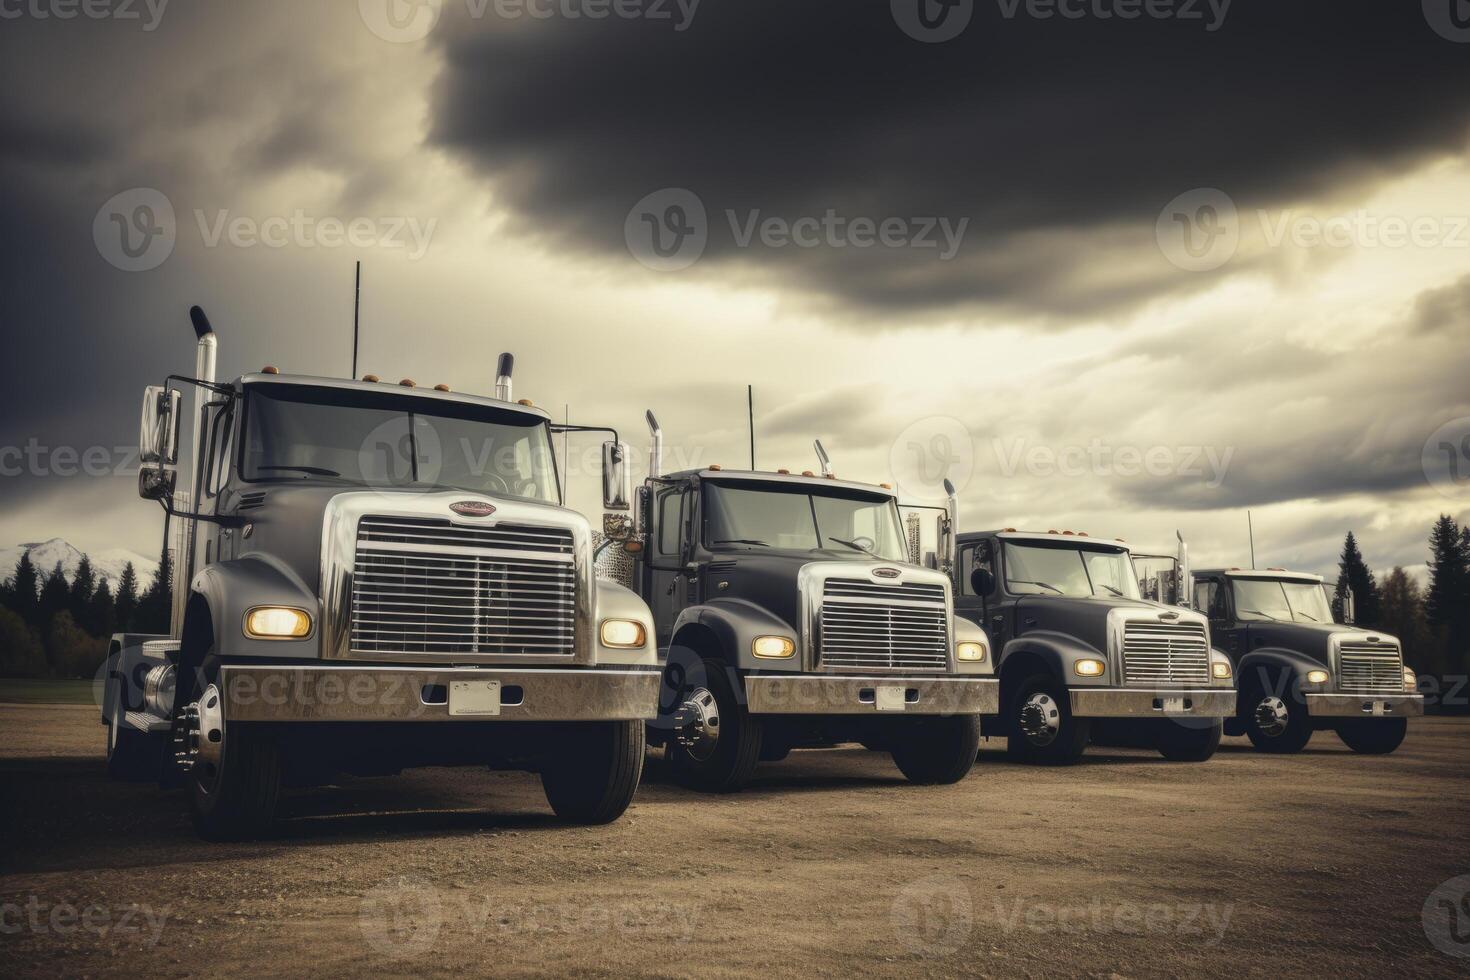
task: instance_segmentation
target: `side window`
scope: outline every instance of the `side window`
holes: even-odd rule
[[[1218,581],[1212,579],[1196,582],[1194,600],[1196,610],[1203,613],[1212,621],[1220,621],[1225,620],[1223,596]]]
[[[975,567],[994,571],[991,556],[991,545],[989,541],[980,541],[961,547],[959,554],[960,595],[968,596],[976,595],[970,580]]]
[[[209,467],[206,491],[209,497],[217,495],[224,484],[230,469],[233,446],[234,419],[233,412],[222,408],[216,415],[211,426]]]
[[[682,487],[672,487],[660,491],[658,497],[658,533],[657,552],[662,557],[681,557],[681,539],[684,493]]]

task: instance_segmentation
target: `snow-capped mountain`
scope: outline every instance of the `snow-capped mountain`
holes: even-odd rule
[[[13,578],[15,568],[23,553],[30,551],[31,560],[40,574],[49,574],[59,560],[68,581],[72,580],[84,553],[60,537],[41,542],[24,543],[0,549],[0,580]],[[88,554],[98,579],[106,578],[115,589],[127,563],[132,562],[137,577],[140,594],[148,586],[158,567],[158,561],[121,548],[114,548]]]

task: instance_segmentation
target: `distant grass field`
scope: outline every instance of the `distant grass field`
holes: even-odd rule
[[[0,702],[24,703],[93,704],[94,700],[91,680],[60,680],[0,678]]]

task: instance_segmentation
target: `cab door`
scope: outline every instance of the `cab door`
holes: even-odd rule
[[[667,483],[653,480],[651,486],[649,538],[644,573],[644,596],[653,614],[658,647],[662,656],[666,654],[675,620],[687,604],[689,572],[687,565],[689,528],[693,515],[693,496],[690,485],[685,482]]]
[[[1221,579],[1208,578],[1196,580],[1194,597],[1195,609],[1208,617],[1212,642],[1215,647],[1227,653],[1234,663],[1245,651],[1245,628],[1234,622],[1230,612],[1228,590]]]
[[[987,632],[993,646],[999,651],[1009,637],[1007,631],[1009,627],[1008,606],[1004,601],[1003,592],[1000,586],[1000,570],[995,558],[995,543],[989,538],[962,543],[959,549],[959,581],[955,599],[957,613],[981,625]],[[971,581],[971,574],[977,567],[990,571],[997,584],[994,592],[988,597],[976,596]]]

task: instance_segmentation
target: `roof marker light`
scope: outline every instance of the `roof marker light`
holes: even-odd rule
[[[279,371],[277,367],[266,365],[268,366],[263,367],[261,373],[267,375],[278,375]]]

